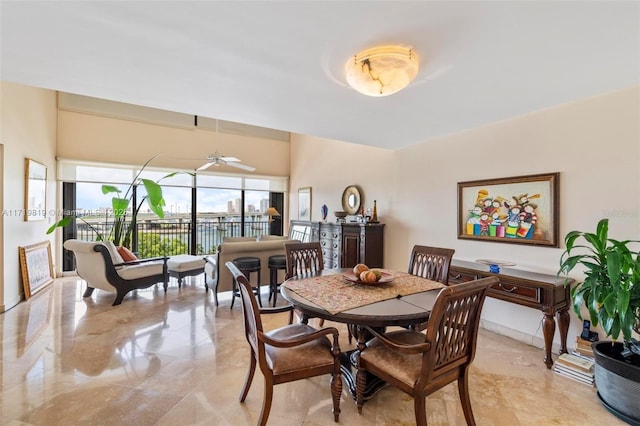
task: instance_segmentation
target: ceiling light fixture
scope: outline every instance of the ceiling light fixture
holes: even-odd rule
[[[364,50],[353,57],[345,64],[346,77],[348,84],[360,93],[370,96],[388,96],[401,90],[410,84],[418,74],[419,62],[417,54],[410,49],[399,46],[381,46]]]

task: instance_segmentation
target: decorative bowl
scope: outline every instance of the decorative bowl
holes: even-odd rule
[[[346,218],[347,214],[347,212],[343,211],[334,211],[334,214],[336,218],[342,218],[340,219]]]
[[[357,276],[351,271],[343,273],[343,277],[347,280],[358,284],[369,285],[376,285],[388,283],[392,282],[394,278],[393,274],[385,271],[381,271],[381,277],[378,281],[374,282],[365,282],[360,280],[358,276]]]

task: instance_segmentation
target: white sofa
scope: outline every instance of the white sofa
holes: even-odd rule
[[[269,257],[273,255],[285,255],[284,244],[290,242],[301,242],[298,240],[293,240],[286,236],[282,237],[274,236],[264,236],[259,239],[253,238],[241,238],[225,239],[218,248],[217,255],[215,260],[217,264],[217,280],[216,287],[212,291],[228,291],[232,290],[232,276],[228,269],[225,267],[225,263],[239,257],[256,257],[260,259],[261,265],[261,284],[268,286],[270,277],[268,263]],[[256,286],[257,274],[251,274],[251,282]],[[279,282],[284,279],[284,271],[279,271]]]

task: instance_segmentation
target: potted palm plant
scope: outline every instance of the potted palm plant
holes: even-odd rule
[[[561,257],[559,275],[566,275],[579,265],[583,268],[585,279],[571,289],[573,308],[578,317],[582,320],[582,307],[587,309],[591,323],[595,326],[599,325],[612,341],[596,342],[592,344],[596,362],[595,379],[599,397],[606,408],[615,415],[631,424],[640,424],[640,399],[637,392],[640,387],[640,343],[633,337],[634,333],[640,333],[640,263],[639,242],[632,240],[619,241],[608,237],[608,219],[601,219],[598,224],[595,233],[575,231],[569,232],[565,238],[565,250]],[[622,334],[622,341],[617,341]]]
[[[103,235],[88,222],[84,221],[96,233],[98,240],[112,240],[116,246],[123,246],[131,248],[132,234],[136,226],[137,215],[145,200],[150,210],[160,218],[164,217],[165,202],[159,181],[173,176],[181,172],[173,172],[166,175],[156,182],[149,179],[140,178],[141,174],[147,166],[155,157],[151,157],[140,169],[124,193],[118,187],[111,185],[102,185],[102,194],[115,194],[112,198],[112,209],[113,221],[109,235]],[[69,215],[54,223],[47,231],[47,235],[57,228],[67,226],[77,216]],[[142,197],[137,201],[137,205],[133,205],[134,193],[137,186],[142,186],[145,191]]]

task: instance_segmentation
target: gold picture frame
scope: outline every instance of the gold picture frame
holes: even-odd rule
[[[24,211],[24,221],[46,220],[46,195],[47,167],[43,164],[29,158],[25,158],[25,188]]]
[[[25,299],[29,299],[34,294],[44,288],[54,280],[54,274],[51,251],[51,245],[49,241],[45,241],[28,246],[19,247],[19,255]]]
[[[302,220],[311,221],[311,208],[312,204],[311,191],[311,187],[298,188],[298,219]]]
[[[541,246],[558,247],[559,217],[559,173],[551,173],[472,181],[458,183],[458,239],[465,239]]]

